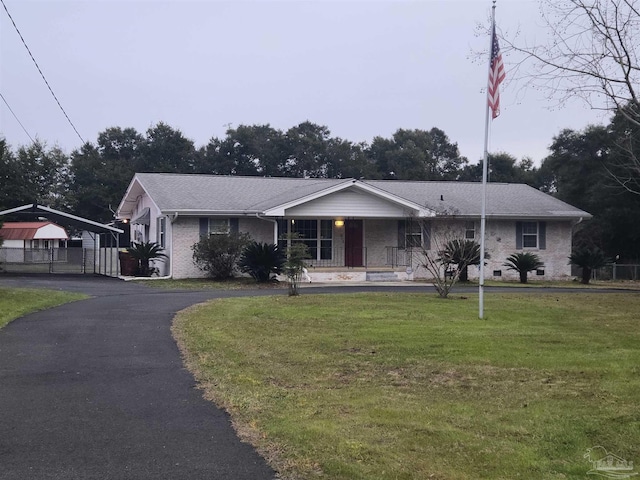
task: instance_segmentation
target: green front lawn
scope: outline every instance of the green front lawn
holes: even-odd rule
[[[241,436],[255,445],[285,478],[358,479],[584,479],[591,465],[583,458],[587,448],[599,445],[627,460],[640,462],[640,317],[640,297],[637,293],[613,294],[512,293],[485,296],[486,320],[477,320],[477,295],[441,300],[430,294],[365,294],[285,296],[218,300],[180,312],[173,329],[206,395],[228,410]]]
[[[42,310],[70,302],[87,298],[88,296],[82,294],[58,291],[46,290],[7,288],[0,287],[0,329],[11,321],[32,312]]]

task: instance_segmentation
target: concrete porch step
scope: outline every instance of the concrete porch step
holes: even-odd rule
[[[366,274],[366,281],[375,282],[396,282],[400,280],[396,272],[390,271],[378,271],[380,272],[372,271],[368,271]]]
[[[308,277],[303,277],[302,283],[330,283],[334,282],[338,283],[353,282],[361,283],[368,282],[401,282],[409,279],[405,272],[395,272],[391,270],[374,270],[370,271],[359,269],[338,269],[334,270],[330,269],[308,269]]]

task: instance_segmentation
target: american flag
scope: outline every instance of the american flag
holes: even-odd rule
[[[488,88],[488,104],[492,111],[492,120],[499,116],[500,112],[500,104],[499,85],[505,78],[505,70],[502,60],[502,56],[500,52],[499,45],[494,26],[492,33],[492,44],[490,64]]]

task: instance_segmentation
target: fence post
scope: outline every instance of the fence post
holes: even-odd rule
[[[612,280],[616,282],[617,276],[616,262],[613,262],[612,267]]]

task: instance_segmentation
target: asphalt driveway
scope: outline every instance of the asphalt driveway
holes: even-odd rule
[[[61,289],[89,293],[93,298],[29,315],[11,323],[0,330],[0,479],[162,479],[255,480],[275,478],[275,474],[253,448],[238,439],[226,414],[202,398],[193,377],[184,367],[170,331],[171,322],[176,312],[190,305],[218,296],[219,292],[182,292],[152,289],[141,285],[100,277],[8,277],[0,279],[0,285]],[[257,292],[221,292],[226,296],[253,294]]]

